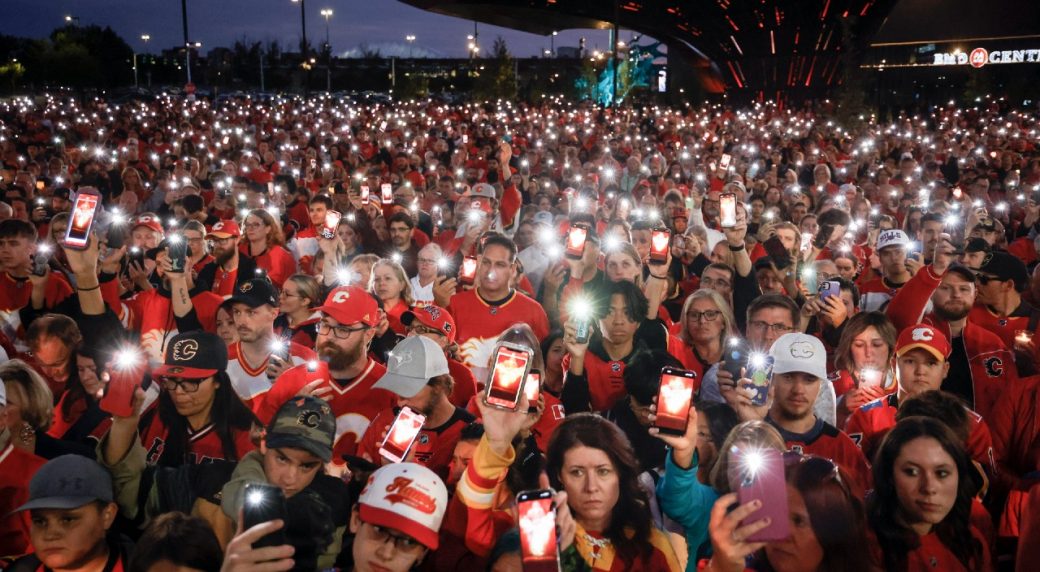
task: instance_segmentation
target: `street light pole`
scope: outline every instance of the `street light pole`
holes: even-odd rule
[[[329,33],[329,20],[333,15],[333,11],[331,8],[321,9],[321,15],[325,18],[326,26],[326,36],[325,49],[327,53],[327,72],[326,91],[331,93],[331,72],[332,56]]]
[[[554,31],[551,33],[551,37],[550,39],[551,43],[551,47],[550,49],[551,53],[550,57],[555,58],[555,38],[558,34],[558,31]]]
[[[138,68],[137,53],[135,50],[134,55],[134,72],[135,88],[139,88],[138,77]],[[150,34],[142,34],[140,37],[143,42],[147,51],[147,45],[150,38]],[[150,85],[150,71],[149,73],[149,87]]]
[[[305,0],[290,0],[294,3],[299,3],[301,10],[301,54],[305,71],[305,75],[304,94],[309,92],[310,62],[308,58],[306,27],[306,21]]]
[[[414,55],[413,46],[417,36],[410,34],[405,36],[405,38],[409,45],[409,59],[414,59]]]
[[[191,51],[189,43],[187,12],[187,0],[181,0],[182,21],[183,41],[183,45],[185,49],[186,57],[186,75],[188,84],[192,83],[191,70]]]

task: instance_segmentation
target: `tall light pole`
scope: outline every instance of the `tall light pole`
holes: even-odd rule
[[[326,91],[331,93],[331,72],[332,56],[329,33],[329,19],[333,16],[334,12],[331,8],[325,8],[320,11],[320,14],[325,18],[326,26],[326,36],[325,49],[327,53],[327,72]]]
[[[555,57],[555,37],[559,34],[557,33],[559,32],[554,30],[551,34],[551,39],[550,37],[551,44],[551,49],[550,47],[551,56],[549,57]]]
[[[299,3],[301,11],[301,55],[303,62],[303,66],[306,72],[304,88],[305,95],[309,90],[310,64],[308,56],[306,29],[306,23],[305,0],[290,0],[294,3]]]
[[[69,25],[79,25],[80,17],[69,14],[64,16],[65,22]]]
[[[416,37],[415,35],[409,34],[405,38],[409,45],[409,58],[414,60],[414,55],[413,48]]]
[[[133,52],[133,61],[134,83],[135,89],[139,88],[138,61],[138,54],[135,49]],[[151,36],[147,34],[140,35],[140,37],[147,47],[147,43]]]
[[[140,39],[144,42],[146,54],[147,52],[147,46],[150,39],[150,34],[142,34]],[[148,82],[148,86],[151,87],[151,72],[150,67],[147,73]],[[137,82],[136,77],[136,57],[135,60],[135,87]]]
[[[187,84],[192,84],[191,71],[191,48],[189,44],[187,13],[187,0],[181,0],[183,43],[186,55],[186,70]]]

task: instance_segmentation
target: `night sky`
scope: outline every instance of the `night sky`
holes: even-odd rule
[[[449,57],[466,57],[466,35],[473,32],[473,22],[427,12],[394,0],[306,0],[308,39],[312,46],[320,46],[325,36],[325,21],[319,12],[324,8],[333,8],[334,14],[329,22],[330,40],[335,52],[340,53],[363,44],[405,43],[405,35],[416,35],[415,50],[429,49]],[[182,39],[180,1],[173,0],[3,0],[3,15],[0,19],[0,33],[20,36],[45,37],[55,28],[64,25],[65,14],[78,16],[82,25],[109,25],[137,50],[153,52],[180,45]],[[203,42],[202,52],[217,46],[228,46],[241,39],[260,41],[278,40],[282,46],[298,46],[300,34],[300,8],[289,0],[188,0],[188,20],[190,40]],[[523,57],[535,56],[550,46],[549,38],[481,24],[478,29],[481,48],[488,49],[496,36],[501,35],[506,41],[511,53]],[[561,30],[555,46],[577,46],[579,37],[587,37],[587,49],[605,49],[609,44],[608,32],[603,30]],[[148,33],[152,38],[146,47],[140,37]],[[627,40],[632,33],[622,31],[621,38]]]

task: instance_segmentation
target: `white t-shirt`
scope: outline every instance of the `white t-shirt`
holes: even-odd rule
[[[434,304],[433,286],[437,280],[431,281],[427,286],[421,286],[418,275],[409,279],[412,290],[413,299],[415,300],[416,305],[427,303]]]

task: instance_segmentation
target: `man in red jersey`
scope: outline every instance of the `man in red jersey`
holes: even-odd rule
[[[311,198],[308,203],[308,213],[310,225],[298,231],[293,239],[286,248],[294,255],[302,271],[310,273],[312,261],[319,249],[318,244],[318,233],[324,225],[328,211],[333,210],[334,202],[328,195],[320,194]]]
[[[199,285],[205,285],[211,291],[223,297],[231,296],[235,291],[236,285],[241,281],[248,280],[254,276],[256,268],[255,260],[249,257],[242,256],[239,250],[240,228],[234,220],[223,220],[214,224],[205,239],[212,241],[213,247],[213,260],[199,271],[198,278]]]
[[[485,378],[487,365],[498,336],[512,325],[519,322],[529,324],[539,339],[544,339],[549,333],[548,317],[539,303],[511,287],[517,273],[516,258],[516,247],[512,240],[502,235],[490,235],[485,241],[479,257],[477,272],[477,288],[460,292],[451,297],[448,309],[455,318],[458,326],[457,338],[463,363],[471,368],[477,380]]]
[[[30,305],[38,309],[53,308],[72,295],[72,288],[59,272],[47,272],[43,278],[30,278],[34,256],[44,245],[37,245],[37,231],[30,222],[12,219],[0,222],[0,287],[0,332],[13,341],[17,350],[25,352],[28,348],[23,337],[26,324],[22,324],[20,310]]]
[[[379,322],[379,307],[371,294],[356,286],[342,286],[333,290],[319,309],[323,316],[317,327],[317,352],[320,359],[328,365],[313,363],[297,366],[283,373],[264,397],[264,403],[255,411],[261,422],[267,424],[282,403],[301,392],[318,394],[328,401],[336,418],[336,440],[333,457],[355,453],[357,444],[372,420],[380,411],[394,406],[398,400],[392,392],[372,387],[387,372],[385,367],[372,359],[368,351]]]
[[[992,412],[1001,395],[1017,382],[1018,378],[1013,355],[996,334],[976,324],[971,317],[977,286],[974,273],[967,267],[956,264],[951,265],[952,247],[944,240],[930,265],[923,268],[893,297],[885,312],[899,331],[919,321],[931,324],[941,330],[951,343],[950,368],[942,383],[942,389],[963,399],[971,408],[992,421]],[[933,312],[921,317],[930,301]]]
[[[408,453],[409,459],[430,469],[443,479],[447,479],[454,449],[463,428],[475,419],[465,408],[454,406],[449,399],[453,383],[443,351],[436,343],[424,336],[410,336],[399,343],[389,355],[387,372],[373,387],[389,390],[397,396],[396,407],[385,409],[370,424],[359,445],[359,454],[365,459],[381,465],[390,462],[379,453],[380,446],[401,408],[406,407],[424,416],[425,420]]]
[[[813,454],[831,459],[848,473],[857,487],[859,497],[872,488],[870,471],[864,454],[847,435],[815,415],[814,405],[823,383],[828,383],[826,368],[826,350],[819,338],[801,333],[789,333],[780,337],[772,346],[770,353],[774,360],[771,385],[774,393],[773,400],[765,420],[778,429],[788,448],[803,454]]]
[[[898,385],[897,392],[864,405],[850,415],[845,431],[861,448],[870,459],[885,435],[896,424],[896,414],[900,401],[933,390],[939,390],[950,367],[948,358],[952,350],[948,340],[943,333],[933,326],[926,324],[916,324],[905,329],[900,333],[895,350],[895,368]],[[993,460],[992,439],[988,426],[976,412],[968,411],[971,428],[966,446],[971,457],[992,474]]]
[[[1016,331],[1024,330],[1035,336],[1040,324],[1040,311],[1021,298],[1028,284],[1028,273],[1022,261],[1007,252],[995,251],[986,255],[979,266],[975,268],[978,297],[974,307],[969,315],[969,319],[980,326],[997,334],[1008,348],[1015,348]],[[1036,357],[1036,345],[1040,340],[1031,342],[1029,355]]]

